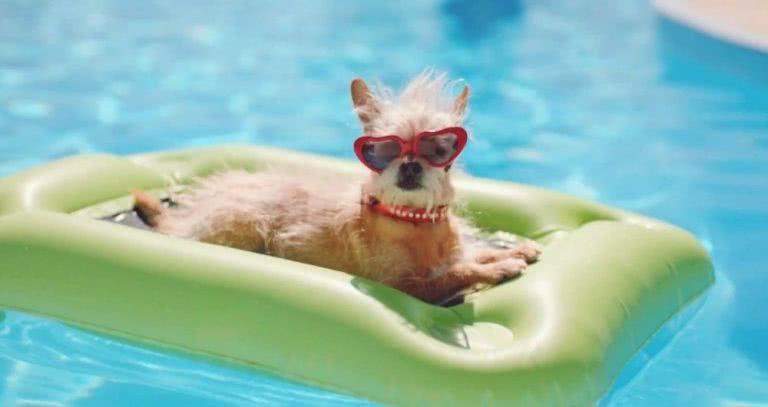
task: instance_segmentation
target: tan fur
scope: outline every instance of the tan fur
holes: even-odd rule
[[[468,101],[469,93],[469,87],[465,85],[461,93],[457,98],[454,104],[454,110],[455,114],[463,117],[465,114]]]
[[[141,213],[148,224],[149,225],[154,227],[158,226],[161,217],[165,211],[160,201],[148,194],[140,190],[132,190],[136,206],[142,209]]]
[[[475,284],[493,284],[520,273],[538,256],[538,248],[527,244],[513,249],[479,252],[461,241],[461,221],[451,215],[446,222],[416,224],[394,219],[375,212],[361,202],[360,184],[352,182],[343,185],[331,175],[273,172],[248,173],[243,171],[226,171],[201,180],[190,192],[179,197],[177,209],[167,210],[155,199],[141,192],[135,193],[137,207],[150,221],[157,231],[171,235],[263,253],[334,269],[382,282],[429,302],[437,302]],[[468,93],[467,87],[455,102],[444,102],[433,92],[442,92],[446,83],[444,77],[426,73],[412,82],[399,100],[405,104],[419,104],[420,108],[409,111],[393,106],[391,101],[374,96],[362,80],[356,79],[351,87],[353,101],[366,131],[373,135],[385,135],[377,132],[383,129],[396,129],[403,138],[411,137],[419,131],[461,124]],[[402,191],[394,185],[391,173],[373,174],[363,183],[362,192],[374,195],[385,204],[418,206],[428,208],[450,204],[454,197],[449,172],[425,165],[422,190]],[[402,161],[396,160],[389,167],[399,166]],[[381,120],[383,116],[394,122],[388,124]],[[433,123],[428,127],[421,127],[425,122]]]

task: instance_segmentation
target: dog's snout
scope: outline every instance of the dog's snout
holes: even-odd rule
[[[409,177],[413,177],[421,173],[423,169],[420,163],[416,162],[409,162],[403,163],[400,167],[400,172],[404,175]]]
[[[403,163],[399,168],[398,179],[397,186],[405,190],[412,190],[421,188],[421,181],[423,169],[420,163],[411,161]]]

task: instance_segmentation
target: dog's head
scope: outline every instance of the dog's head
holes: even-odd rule
[[[465,85],[459,96],[455,98],[449,95],[449,89],[455,82],[449,82],[444,74],[426,72],[413,79],[400,94],[396,95],[390,90],[380,86],[375,93],[371,91],[362,79],[352,80],[351,89],[353,103],[366,135],[378,138],[395,135],[407,142],[424,132],[461,126],[465,115],[469,93],[469,89]],[[374,171],[365,187],[365,191],[387,205],[422,207],[427,209],[449,204],[453,198],[453,190],[450,179],[451,165],[434,166],[423,157],[415,154],[408,154],[390,161],[380,172]],[[448,137],[446,142],[454,143],[455,139]],[[449,151],[454,145],[448,145]]]

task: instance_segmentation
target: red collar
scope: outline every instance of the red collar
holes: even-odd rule
[[[391,206],[381,203],[377,198],[365,194],[362,203],[366,205],[372,210],[380,214],[399,220],[410,222],[415,224],[420,223],[439,223],[447,219],[448,205],[439,206],[431,210],[423,208],[416,208],[405,206]]]

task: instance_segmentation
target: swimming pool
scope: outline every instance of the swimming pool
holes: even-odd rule
[[[0,176],[65,155],[94,151],[122,153],[235,141],[271,145],[352,158],[350,143],[359,132],[348,98],[348,80],[357,75],[399,84],[426,66],[442,67],[467,80],[473,88],[470,125],[474,135],[462,163],[474,175],[533,183],[658,217],[690,229],[711,249],[719,274],[715,289],[685,318],[675,322],[636,361],[603,405],[708,405],[768,401],[768,317],[761,311],[768,257],[759,244],[768,241],[768,81],[759,71],[750,75],[702,60],[700,52],[666,43],[675,32],[659,22],[644,1],[507,2],[481,1],[355,2],[219,2],[91,1],[75,3],[0,1]],[[0,405],[52,403],[67,405],[248,405],[256,403],[290,405],[361,405],[367,402],[269,377],[134,347],[23,314],[8,311],[0,336]]]

